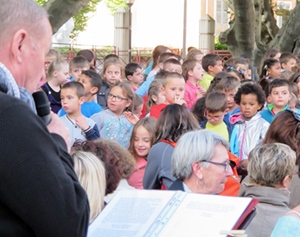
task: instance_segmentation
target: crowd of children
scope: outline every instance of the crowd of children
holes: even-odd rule
[[[105,58],[102,72],[95,71],[95,61],[84,57],[85,53],[89,55],[90,51],[85,52],[73,58],[69,64],[51,50],[49,56],[49,63],[45,64],[47,80],[40,88],[46,92],[53,112],[58,113],[71,134],[71,145],[79,141],[102,139],[108,139],[115,142],[129,150],[135,161],[133,172],[126,178],[130,186],[139,189],[168,189],[176,179],[171,174],[171,159],[174,148],[180,136],[189,131],[200,129],[211,130],[220,135],[230,143],[229,158],[232,164],[234,178],[225,185],[224,195],[236,196],[240,186],[240,182],[247,174],[248,158],[251,151],[264,140],[272,122],[282,111],[289,110],[299,119],[300,64],[297,57],[289,53],[281,53],[276,50],[270,50],[266,53],[259,71],[254,67],[246,56],[223,62],[221,57],[215,54],[204,54],[198,49],[191,49],[182,63],[177,59],[181,59],[165,46],[159,45],[154,49],[150,66],[145,70],[137,63],[123,64],[116,55],[110,55]],[[300,154],[297,148],[296,153]],[[229,191],[233,187],[234,191]]]

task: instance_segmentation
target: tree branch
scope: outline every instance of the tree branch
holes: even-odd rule
[[[269,33],[272,38],[273,39],[278,32],[279,30],[276,20],[274,16],[274,12],[271,5],[270,0],[263,0],[263,11],[262,22],[267,28]]]

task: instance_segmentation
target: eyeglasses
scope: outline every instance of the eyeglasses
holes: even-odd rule
[[[127,98],[119,97],[121,96],[116,96],[110,93],[108,95],[108,99],[112,99],[111,100],[113,99],[118,102],[120,102],[124,100],[129,100]]]
[[[230,162],[229,160],[223,163],[211,161],[205,160],[199,162],[205,162],[210,163],[215,165],[219,165],[224,167],[224,172],[227,172],[231,169]]]
[[[207,110],[204,111],[204,115],[208,120],[212,120],[216,121],[222,119],[222,118],[224,115],[224,113],[220,114],[222,115],[217,116],[213,116],[209,115]]]

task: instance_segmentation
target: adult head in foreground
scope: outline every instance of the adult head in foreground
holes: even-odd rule
[[[229,145],[227,141],[214,132],[206,130],[201,130],[197,131],[192,131],[185,134],[180,138],[174,151],[172,158],[172,173],[177,179],[170,188],[170,190],[182,190],[187,192],[191,192],[205,194],[217,194],[223,191],[225,183],[228,177],[232,175],[228,154]]]
[[[43,121],[33,112],[35,109],[31,93],[36,89],[41,78],[45,76],[44,65],[46,55],[51,45],[52,30],[45,10],[32,0],[0,0],[0,92],[0,128],[1,132],[0,143],[0,236],[86,236],[89,217],[89,207],[86,194],[81,186],[73,169],[73,162],[68,152],[66,143],[68,136],[67,130],[62,124],[57,116],[52,116],[52,121],[47,128]]]
[[[249,183],[244,183],[244,191],[239,195],[243,197],[252,197],[260,201],[256,207],[256,214],[246,229],[246,234],[249,236],[254,236],[259,237],[270,236],[273,229],[278,219],[289,211],[288,203],[290,194],[287,188],[289,187],[294,171],[296,156],[295,152],[287,145],[280,143],[274,143],[268,144],[259,145],[252,150],[249,155],[248,173],[249,177]]]

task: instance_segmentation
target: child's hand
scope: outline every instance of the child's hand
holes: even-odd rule
[[[206,93],[207,92],[203,89],[199,89],[198,91],[197,89],[196,95],[198,99],[204,97]]]
[[[124,111],[123,114],[130,123],[134,125],[139,121],[139,119],[136,115],[131,112],[127,111]]]
[[[186,105],[186,100],[185,102],[184,98],[179,97],[175,97],[174,103],[181,105]]]
[[[81,115],[81,116],[76,119],[75,121],[78,126],[83,130],[87,130],[89,127],[87,120],[84,116]]]

